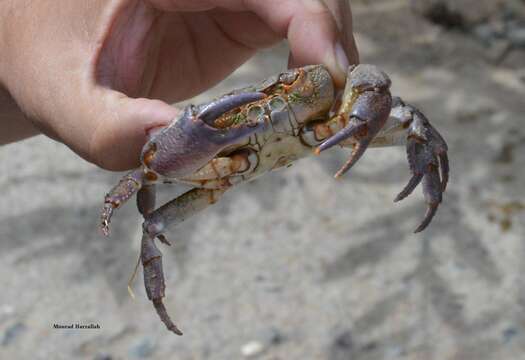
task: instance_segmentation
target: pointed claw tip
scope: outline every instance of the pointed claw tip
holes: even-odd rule
[[[336,173],[334,177],[336,178],[340,178],[348,172],[352,167],[352,166],[347,167],[345,164],[337,173]]]
[[[157,236],[160,241],[164,244],[170,246],[172,245],[170,241],[163,235],[162,234]]]
[[[414,234],[416,234],[422,232],[426,227],[426,225],[421,224],[419,227],[414,230]]]
[[[267,97],[266,93],[258,92],[248,92],[231,95],[228,95],[223,97],[208,104],[198,113],[197,118],[200,118],[201,120],[209,125],[212,125],[213,121],[219,117],[223,114],[236,108],[244,105],[250,103],[261,100]]]
[[[316,155],[320,155],[321,151],[322,150],[318,147],[314,150],[314,154]]]
[[[171,331],[176,334],[176,335],[181,336],[183,335],[182,331],[175,326],[176,327],[174,327],[171,329],[169,330]]]

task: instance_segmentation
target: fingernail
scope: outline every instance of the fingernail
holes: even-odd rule
[[[335,55],[337,63],[342,72],[345,74],[349,66],[350,65],[349,60],[343,47],[341,43],[337,42],[335,46]]]

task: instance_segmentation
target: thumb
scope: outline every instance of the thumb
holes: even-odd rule
[[[176,108],[162,101],[144,98],[131,98],[119,92],[105,88],[100,88],[101,96],[97,100],[102,106],[102,110],[91,113],[89,117],[96,118],[97,124],[93,131],[88,143],[87,154],[80,154],[90,161],[105,169],[117,171],[126,170],[138,166],[141,150],[148,138],[149,131],[155,128],[166,126],[181,112]]]

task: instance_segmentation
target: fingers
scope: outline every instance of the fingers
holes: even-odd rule
[[[251,12],[257,15],[277,37],[288,39],[293,59],[293,66],[299,66],[310,64],[325,64],[338,84],[343,85],[348,64],[357,60],[352,46],[353,42],[344,40],[349,36],[339,34],[334,16],[321,0],[193,0],[150,0],[151,4],[162,10],[169,11],[184,11],[191,12],[201,10],[210,10],[218,7],[236,12]],[[234,40],[243,43],[248,43],[245,33],[256,35],[247,27],[239,31],[238,26],[233,26],[231,21],[217,24]],[[334,9],[334,15],[343,23],[348,22],[349,6],[340,6]],[[351,25],[346,25],[344,30],[351,33]],[[271,34],[265,33],[265,38],[271,38]],[[352,54],[350,61],[346,53]]]

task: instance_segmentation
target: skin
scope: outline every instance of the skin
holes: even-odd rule
[[[273,45],[284,38],[288,39],[291,51],[289,66],[323,63],[327,67],[338,85],[342,87],[347,64],[359,62],[351,28],[351,15],[348,2],[341,0],[267,0],[92,0],[88,2],[77,0],[5,0],[0,3],[0,58],[0,143],[4,144],[35,135],[41,132],[65,144],[86,160],[110,170],[122,170],[137,167],[140,152],[150,130],[168,124],[180,111],[167,104],[189,98],[213,86],[254,55],[257,50]]]

